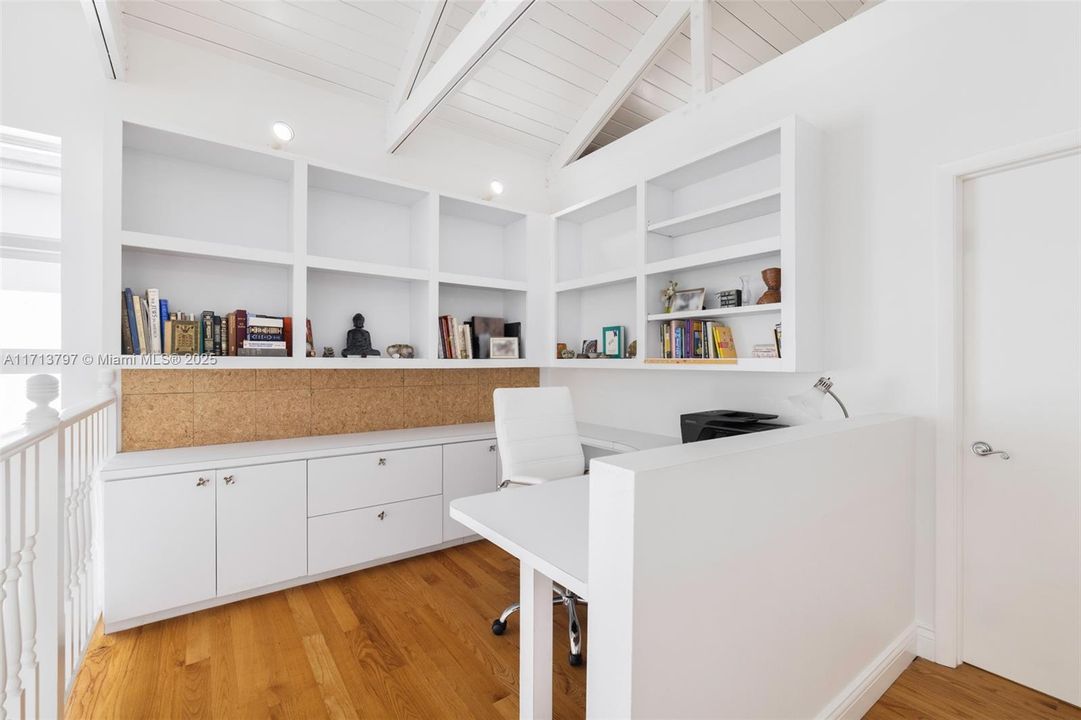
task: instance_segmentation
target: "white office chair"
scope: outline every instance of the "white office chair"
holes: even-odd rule
[[[502,466],[501,489],[512,485],[532,485],[569,478],[583,476],[586,468],[569,389],[565,387],[498,389],[494,391],[494,414],[498,447]],[[553,605],[563,604],[567,609],[570,643],[569,663],[574,666],[581,665],[581,632],[575,605],[586,602],[564,588],[555,586]],[[508,618],[521,608],[519,603],[513,603],[491,624],[494,635],[502,635],[506,628]]]

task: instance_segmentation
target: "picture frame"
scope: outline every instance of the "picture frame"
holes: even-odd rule
[[[519,338],[515,337],[491,337],[489,340],[489,359],[519,359]]]
[[[705,287],[695,289],[677,290],[672,297],[672,303],[670,308],[670,312],[676,312],[695,311],[704,309],[704,305],[706,293]]]
[[[596,354],[598,350],[598,341],[594,339],[595,340],[587,340],[583,341],[582,348],[582,355],[587,356],[591,354]]]
[[[624,326],[605,326],[602,330],[601,351],[604,356],[610,358],[623,358],[625,351],[625,330]]]

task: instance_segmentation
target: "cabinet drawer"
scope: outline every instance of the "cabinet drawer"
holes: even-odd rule
[[[442,447],[433,446],[378,453],[371,453],[313,460],[308,461],[308,517],[440,494],[442,485]]]
[[[308,522],[309,574],[316,574],[350,566],[437,544],[442,541],[442,498],[437,495],[428,497],[310,518]]]

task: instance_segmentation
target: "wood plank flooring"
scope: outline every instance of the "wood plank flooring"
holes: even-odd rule
[[[490,634],[490,621],[517,596],[518,563],[490,543],[478,542],[107,636],[98,630],[73,688],[66,713],[69,719],[260,718],[406,719],[465,718],[508,720],[517,717],[518,619],[501,638]],[[1081,711],[971,667],[950,669],[917,660],[868,714],[868,720],[1059,719],[1081,720]],[[556,607],[554,706],[556,718],[582,718],[585,705],[585,666],[572,668],[563,661],[568,651],[565,613]]]

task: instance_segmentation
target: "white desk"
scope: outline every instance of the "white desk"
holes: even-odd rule
[[[552,708],[552,581],[588,600],[589,478],[580,477],[453,500],[450,506],[450,516],[520,560],[520,718],[551,718]],[[582,444],[620,452],[649,449],[679,444],[678,438],[644,434],[579,423]]]

